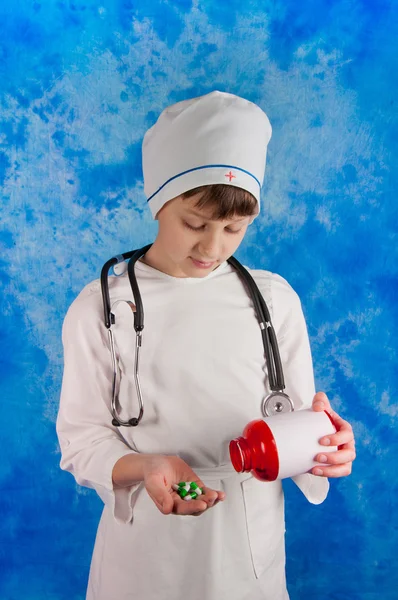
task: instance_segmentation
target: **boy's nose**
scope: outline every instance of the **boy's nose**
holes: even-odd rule
[[[220,254],[221,248],[221,243],[220,236],[216,233],[211,233],[208,235],[202,237],[198,245],[200,253],[202,257],[209,261],[218,259]]]

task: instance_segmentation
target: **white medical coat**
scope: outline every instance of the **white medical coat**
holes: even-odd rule
[[[284,503],[281,482],[260,483],[248,473],[238,475],[230,464],[228,446],[230,440],[240,435],[248,421],[261,417],[260,404],[269,389],[261,334],[251,301],[235,271],[226,261],[204,278],[175,278],[138,261],[135,268],[145,310],[145,325],[140,363],[140,378],[145,406],[144,418],[137,428],[112,427],[110,414],[112,370],[107,331],[104,325],[100,283],[96,281],[86,286],[70,307],[63,326],[65,365],[57,429],[62,454],[61,468],[71,472],[79,484],[96,489],[105,504],[96,537],[87,594],[88,600],[217,600],[286,600],[284,534]],[[112,470],[118,458],[133,452],[178,455],[192,467],[208,486],[226,491],[226,500],[198,517],[164,515],[159,512],[141,483],[122,489],[113,489]],[[268,305],[276,332],[283,366],[287,392],[298,409],[310,406],[315,392],[309,340],[299,298],[283,277],[265,271],[250,270]],[[123,302],[116,307],[115,335],[121,373],[119,398],[122,419],[138,415],[138,406],[133,374],[135,345],[132,312]],[[319,503],[326,499],[328,480],[306,474],[293,478],[310,502]],[[111,303],[119,299],[133,299],[126,273],[109,279]]]

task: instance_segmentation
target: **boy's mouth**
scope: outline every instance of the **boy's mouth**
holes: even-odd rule
[[[208,262],[201,261],[197,260],[192,257],[190,257],[194,264],[196,266],[200,268],[209,268],[214,265],[216,261]]]

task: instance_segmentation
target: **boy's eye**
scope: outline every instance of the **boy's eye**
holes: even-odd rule
[[[203,229],[204,229],[205,225],[202,225],[198,227],[195,227],[184,221],[184,225],[191,230],[195,231],[199,231]],[[229,233],[233,234],[237,234],[240,232],[240,228],[239,230],[232,230],[228,228],[226,228],[226,231]]]
[[[204,225],[197,227],[192,226],[190,225],[186,222],[184,222],[184,225],[188,228],[194,231],[201,231],[199,230],[203,229]]]

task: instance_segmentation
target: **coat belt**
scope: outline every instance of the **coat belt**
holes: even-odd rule
[[[204,483],[208,480],[223,480],[233,478],[240,482],[245,481],[253,476],[249,473],[237,473],[232,466],[233,465],[226,465],[228,464],[215,467],[199,468],[192,466],[193,470]]]

